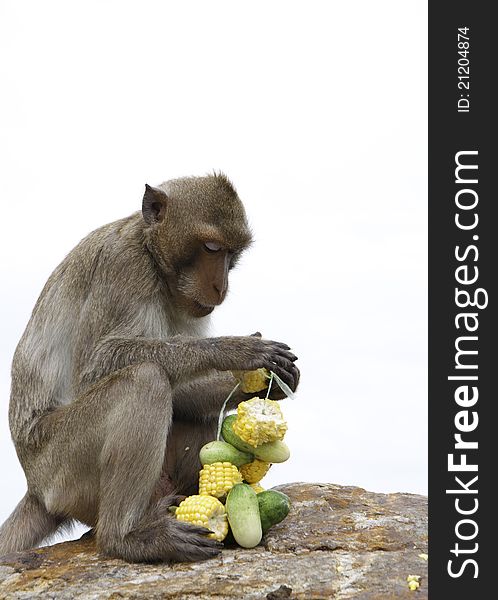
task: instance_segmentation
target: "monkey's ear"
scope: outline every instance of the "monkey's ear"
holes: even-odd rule
[[[167,194],[160,189],[146,184],[145,187],[145,191],[142,203],[142,213],[144,220],[148,225],[161,222],[164,218],[166,205],[168,198]]]

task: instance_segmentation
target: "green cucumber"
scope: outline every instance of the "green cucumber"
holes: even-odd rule
[[[273,463],[281,463],[286,461],[290,456],[290,451],[287,445],[283,441],[278,440],[265,443],[252,450],[255,457],[266,462]]]
[[[259,511],[259,504],[257,496],[253,489],[247,484],[239,483],[241,484],[235,484],[228,494],[226,502],[226,510],[231,531],[237,543],[244,548],[253,548],[261,541],[262,535],[262,529]]]
[[[223,422],[222,427],[222,436],[225,441],[241,451],[250,453],[261,460],[271,463],[279,463],[284,462],[290,457],[290,451],[287,445],[282,441],[268,442],[257,447],[253,447],[241,439],[233,430],[233,422],[237,419],[237,415],[233,414],[226,417]]]
[[[242,440],[233,430],[233,422],[237,419],[237,415],[233,414],[226,417],[223,422],[221,431],[223,439],[230,444],[239,450],[244,452],[248,452],[253,453],[255,448],[250,445]]]
[[[238,467],[248,463],[252,462],[253,458],[252,454],[246,452],[242,452],[230,444],[224,441],[213,441],[204,445],[201,449],[199,455],[200,460],[203,466],[215,463],[216,462],[229,462]]]
[[[266,490],[257,494],[262,530],[264,534],[269,528],[283,520],[288,515],[290,508],[290,499],[284,493],[274,490]]]

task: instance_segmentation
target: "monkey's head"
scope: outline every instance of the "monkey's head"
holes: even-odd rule
[[[195,317],[202,317],[211,313],[215,307],[223,302],[228,289],[228,276],[243,251],[251,242],[251,234],[243,206],[233,186],[224,174],[214,174],[204,177],[182,178],[165,182],[156,188],[146,185],[142,208],[147,246],[157,265],[171,297],[178,308]]]

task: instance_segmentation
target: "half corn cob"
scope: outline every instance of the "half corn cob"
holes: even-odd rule
[[[268,370],[264,368],[260,368],[252,371],[234,371],[232,372],[235,378],[241,382],[240,389],[245,393],[255,393],[267,389],[270,375]]]
[[[229,528],[225,508],[219,500],[211,496],[193,495],[184,499],[176,510],[175,515],[178,520],[209,529],[212,532],[207,537],[221,541],[226,537]]]
[[[282,440],[287,430],[287,425],[284,419],[278,402],[255,397],[247,401],[242,402],[238,405],[237,412],[237,418],[233,424],[233,430],[242,440],[255,447],[267,442],[272,442],[278,440]]]
[[[230,491],[234,484],[242,482],[242,477],[236,466],[229,462],[216,462],[205,466],[200,472],[199,485],[199,494],[214,496],[218,498],[222,497]]]
[[[258,459],[256,459],[250,463],[244,465],[239,468],[240,472],[243,478],[247,483],[252,484],[259,482],[267,473],[271,465],[272,464]]]

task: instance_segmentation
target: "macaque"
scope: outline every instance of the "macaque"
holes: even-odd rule
[[[260,334],[229,337],[206,337],[210,314],[227,296],[229,272],[252,240],[244,208],[231,182],[222,174],[171,180],[156,187],[146,186],[141,211],[102,227],[86,236],[51,274],[38,300],[13,358],[9,421],[14,444],[27,480],[28,491],[0,530],[0,555],[33,547],[75,519],[93,528],[100,552],[130,561],[191,561],[209,558],[220,552],[221,544],[208,538],[206,530],[177,521],[168,509],[180,496],[195,493],[198,480],[200,446],[215,437],[218,414],[235,381],[230,371],[266,368],[275,372],[294,391],[299,383],[296,357],[286,344],[261,338]],[[251,396],[238,392],[234,394],[228,409]],[[281,399],[281,391],[272,387],[270,398]]]

